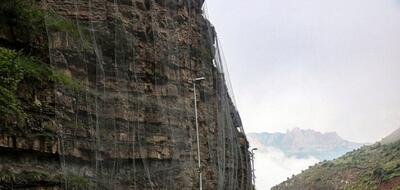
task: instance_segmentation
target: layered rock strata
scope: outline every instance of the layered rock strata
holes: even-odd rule
[[[228,93],[221,63],[218,58],[218,49],[215,45],[215,30],[202,14],[202,0],[46,0],[39,3],[44,10],[49,50],[49,64],[74,80],[78,87],[73,89],[57,84],[35,88],[23,85],[19,87],[19,96],[31,116],[23,128],[2,128],[0,135],[0,179],[2,183],[0,189],[164,189],[199,189],[199,174],[194,109],[193,78],[205,77],[204,81],[197,81],[197,98],[202,180],[204,189],[251,189],[251,180],[247,139],[243,132],[239,115]],[[67,28],[53,27],[60,22]]]

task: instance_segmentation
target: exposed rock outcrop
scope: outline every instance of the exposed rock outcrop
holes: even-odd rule
[[[209,22],[202,15],[201,7],[204,0],[93,0],[89,1],[69,0],[43,0],[39,2],[44,12],[49,49],[48,54],[50,65],[78,83],[72,88],[57,84],[43,85],[39,88],[21,84],[17,93],[29,116],[22,127],[6,119],[7,126],[0,127],[0,189],[178,189],[198,189],[197,148],[193,96],[193,79],[201,76],[207,79],[197,83],[198,110],[201,159],[204,189],[252,189],[247,141],[243,132],[239,116],[228,93],[215,46],[215,32]]]
[[[351,142],[344,139],[339,136],[334,132],[322,133],[317,131],[311,130],[306,130],[295,128],[296,129],[289,130],[285,133],[251,133],[247,135],[251,144],[257,146],[260,151],[266,151],[270,147],[275,148],[280,150],[288,156],[292,157],[293,156],[299,158],[306,158],[313,157],[319,160],[330,160],[338,157],[346,153],[362,146],[362,144]]]

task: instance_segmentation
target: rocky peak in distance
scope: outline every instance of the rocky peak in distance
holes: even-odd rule
[[[362,146],[362,144],[348,141],[342,138],[335,132],[331,132],[323,133],[310,129],[306,129],[294,128],[294,129],[286,131],[286,133],[266,133],[268,132],[260,133],[251,133],[248,135],[250,141],[252,145],[257,147],[261,151],[266,151],[267,147],[275,148],[280,150],[289,156],[293,156],[299,158],[303,158],[314,157],[320,160],[325,160],[332,159],[341,155],[347,152]]]

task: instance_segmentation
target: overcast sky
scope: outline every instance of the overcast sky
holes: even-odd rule
[[[400,126],[400,0],[208,0],[206,4],[210,18],[217,30],[227,61],[238,107],[241,114],[246,132],[282,132],[295,127],[315,129],[322,132],[335,131],[346,139],[359,142],[375,142]]]

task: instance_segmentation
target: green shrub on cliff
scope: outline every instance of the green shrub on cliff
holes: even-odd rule
[[[89,178],[83,176],[79,176],[71,174],[67,174],[65,178],[65,182],[73,189],[78,189],[76,190],[83,189],[88,189],[90,185],[90,181]]]
[[[46,18],[46,22],[45,20],[46,25],[49,30],[58,31],[70,32],[72,34],[77,35],[76,27],[74,23],[71,20],[61,16],[57,14],[54,10],[50,9],[47,11]]]
[[[12,172],[11,171],[6,169],[2,169],[1,171],[0,169],[0,182],[3,183],[10,183],[14,181],[15,181],[16,177],[16,175]]]
[[[72,36],[77,37],[78,35],[75,25],[71,20],[59,15],[49,7],[46,11],[38,4],[36,0],[2,0],[0,3],[0,27],[0,37],[12,43],[21,43],[25,45],[27,44],[31,47],[35,47],[39,46],[43,48],[47,46],[47,30],[55,31],[68,32]]]
[[[0,74],[1,72],[0,79],[0,114],[6,116],[12,114],[17,114],[17,116],[24,116],[18,100],[15,94],[17,90],[18,86],[24,75],[22,66],[22,62],[27,61],[13,50],[8,49],[4,48],[0,48]]]
[[[33,85],[45,85],[51,83],[60,83],[68,87],[76,88],[77,84],[69,77],[43,64],[37,59],[33,57],[24,55],[20,52],[6,48],[0,47],[0,113],[2,116],[15,115],[21,119],[25,117],[25,114],[22,109],[16,94],[19,84],[24,81]]]
[[[45,32],[45,27],[43,13],[39,8],[35,0],[2,0],[0,3],[0,24],[1,26],[0,33],[4,35],[9,39],[13,41],[18,41],[26,43],[31,43],[39,36]]]

